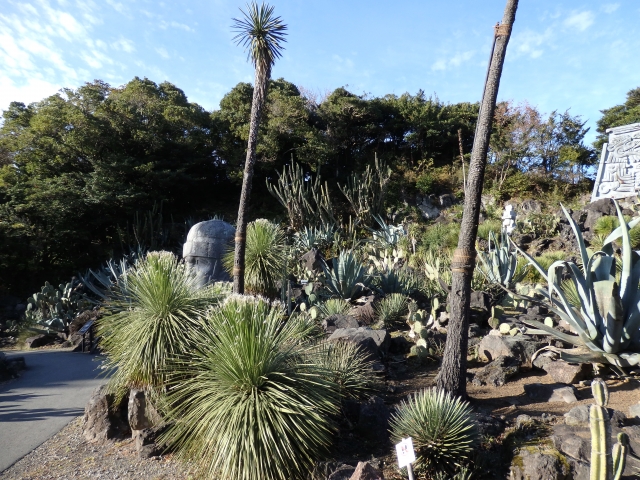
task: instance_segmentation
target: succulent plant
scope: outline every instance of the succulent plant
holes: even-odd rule
[[[25,315],[25,320],[43,327],[47,330],[59,331],[60,332],[64,331],[80,312],[88,308],[90,304],[80,292],[82,286],[75,277],[72,281],[65,284],[61,284],[56,288],[48,282],[42,287],[40,292],[37,292],[27,299],[27,303]]]
[[[408,299],[404,294],[394,293],[385,297],[376,305],[375,310],[376,315],[379,321],[383,323],[385,327],[392,328],[401,326],[403,317],[407,313],[408,305]]]
[[[370,280],[363,266],[352,251],[341,251],[338,257],[333,259],[331,268],[323,261],[322,266],[325,276],[326,282],[325,286],[331,293],[341,298],[350,300],[358,297],[369,284]]]
[[[620,433],[617,437],[618,441],[611,450],[611,429],[610,416],[607,407],[609,396],[608,387],[602,379],[597,378],[592,381],[592,391],[595,402],[590,408],[590,419],[591,441],[592,445],[590,475],[591,480],[620,480],[626,465],[626,457],[629,450],[629,439],[625,433]]]
[[[502,285],[508,288],[514,283],[519,281],[523,278],[526,271],[525,269],[518,270],[517,259],[517,252],[511,248],[507,235],[502,233],[500,243],[497,242],[494,232],[490,232],[488,239],[488,249],[486,252],[478,251],[478,258],[480,261],[477,265],[480,270],[492,283]]]
[[[417,464],[432,470],[444,470],[452,472],[460,462],[471,454],[478,439],[478,434],[476,425],[470,405],[441,390],[433,388],[424,390],[411,395],[407,400],[402,402],[390,422],[392,439],[395,444],[404,438],[411,437],[417,454]]]
[[[628,231],[640,222],[640,217],[626,223],[618,203],[614,201],[621,225],[605,239],[602,250],[589,255],[579,228],[566,209],[562,207],[566,217],[572,228],[579,248],[581,266],[566,260],[555,261],[546,273],[536,261],[514,245],[547,282],[548,288],[542,291],[545,299],[541,302],[531,297],[519,296],[535,303],[543,303],[575,330],[577,335],[566,334],[535,320],[524,320],[529,324],[577,347],[568,351],[549,346],[545,349],[557,351],[564,360],[581,363],[606,363],[618,368],[633,366],[640,364],[640,255],[632,249]],[[578,294],[576,299],[577,305],[570,301],[562,287],[563,272],[567,272]],[[622,248],[620,259],[615,255],[612,242],[622,238]],[[621,268],[617,274],[617,262],[621,261]]]

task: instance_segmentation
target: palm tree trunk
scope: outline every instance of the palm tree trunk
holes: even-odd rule
[[[477,124],[469,170],[463,215],[458,244],[452,262],[452,281],[450,297],[450,307],[451,317],[447,333],[447,338],[443,360],[437,379],[437,387],[461,398],[466,398],[466,380],[469,312],[472,277],[475,265],[475,246],[481,201],[481,196],[492,124],[501,74],[507,47],[519,0],[507,0],[502,25],[496,27],[494,45]]]
[[[246,159],[236,227],[233,278],[233,293],[244,294],[244,277],[247,221],[245,217],[248,203],[250,198],[256,153],[257,140],[262,111],[265,101],[267,85],[270,74],[269,69],[259,63],[256,68],[250,122],[250,126]]]

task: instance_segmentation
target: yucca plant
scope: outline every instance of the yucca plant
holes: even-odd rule
[[[469,458],[478,439],[478,434],[471,408],[468,403],[443,391],[434,388],[423,390],[412,395],[407,400],[402,402],[390,421],[392,442],[396,443],[407,437],[411,437],[416,451],[416,466],[432,471],[442,471],[453,472],[464,460]]]
[[[287,254],[287,249],[284,232],[280,226],[265,219],[258,219],[247,225],[247,232],[245,258],[245,273],[244,280],[247,291],[258,294],[272,296],[277,293],[276,282],[283,277]],[[224,263],[226,270],[232,275],[234,264],[234,251],[230,251],[225,255]]]
[[[573,230],[579,247],[580,257],[580,267],[572,262],[561,260],[554,262],[546,272],[540,265],[523,251],[519,250],[536,269],[548,284],[545,301],[547,307],[571,325],[578,335],[565,334],[539,322],[528,320],[524,322],[575,346],[575,349],[567,350],[550,347],[545,348],[558,352],[563,360],[580,363],[607,363],[619,368],[632,366],[640,364],[640,256],[632,248],[628,231],[640,222],[640,217],[626,223],[618,204],[614,200],[620,224],[605,240],[601,251],[596,252],[590,256],[578,226],[563,206],[563,211]],[[562,288],[562,275],[566,271],[578,294],[572,301],[567,295],[568,287]],[[622,240],[622,251],[619,259],[614,254],[612,242]],[[617,275],[617,264],[620,260],[622,267]]]
[[[351,251],[344,250],[340,252],[337,258],[332,259],[332,268],[329,268],[325,261],[322,265],[326,280],[325,286],[332,294],[344,299],[351,300],[361,295],[363,290],[368,287],[370,280],[364,267],[357,258],[355,254]]]
[[[233,295],[219,307],[211,310],[202,328],[194,334],[195,348],[174,369],[168,395],[171,416],[176,422],[164,438],[176,447],[180,457],[197,462],[202,476],[212,479],[283,480],[304,478],[317,458],[331,443],[334,428],[330,419],[337,415],[339,402],[335,386],[327,377],[326,371],[310,361],[302,328],[293,321],[284,322],[281,307],[271,305],[264,299]]]
[[[409,301],[407,296],[399,293],[394,293],[386,296],[375,306],[375,313],[377,318],[386,328],[397,328],[405,325],[405,318],[408,311]]]
[[[369,357],[368,353],[352,342],[339,341],[334,343],[326,342],[320,343],[312,350],[311,361],[326,371],[325,375],[335,386],[341,399],[349,399],[360,400],[365,398],[373,389],[373,380],[374,376],[372,368],[373,362]]]
[[[524,276],[524,270],[518,269],[517,260],[517,252],[510,248],[509,240],[505,238],[505,234],[501,234],[501,239],[498,244],[494,233],[490,232],[488,238],[488,249],[486,252],[478,251],[478,258],[480,261],[477,265],[483,275],[491,282],[495,284],[499,284],[509,288],[515,283],[520,281]]]
[[[125,274],[126,289],[113,292],[106,305],[119,313],[101,318],[97,325],[97,332],[100,337],[100,346],[107,355],[106,365],[113,371],[110,381],[115,390],[122,394],[125,388],[161,388],[165,385],[167,365],[177,356],[193,348],[193,334],[201,328],[203,315],[208,307],[219,302],[226,294],[223,284],[199,287],[194,273],[171,252],[150,252]]]
[[[332,298],[334,299],[329,299],[325,302],[316,305],[320,318],[324,318],[328,317],[332,315],[344,315],[348,314],[352,307],[350,303],[345,300],[341,298]]]

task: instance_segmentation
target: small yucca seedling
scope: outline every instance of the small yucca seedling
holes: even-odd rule
[[[411,437],[417,454],[417,464],[433,471],[445,470],[451,472],[465,459],[469,457],[477,441],[478,435],[471,408],[469,404],[451,396],[446,392],[432,388],[413,394],[407,401],[403,401],[398,409],[391,419],[391,433],[392,441],[396,443],[407,437]]]
[[[376,315],[379,321],[383,323],[385,327],[390,328],[404,326],[409,302],[407,296],[397,293],[393,293],[382,299],[375,308]]]

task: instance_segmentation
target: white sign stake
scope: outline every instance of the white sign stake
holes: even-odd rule
[[[409,478],[409,480],[414,480],[413,470],[411,465],[416,459],[415,453],[412,441],[410,437],[402,440],[400,443],[396,444],[396,449],[398,461],[399,468],[407,467]]]

